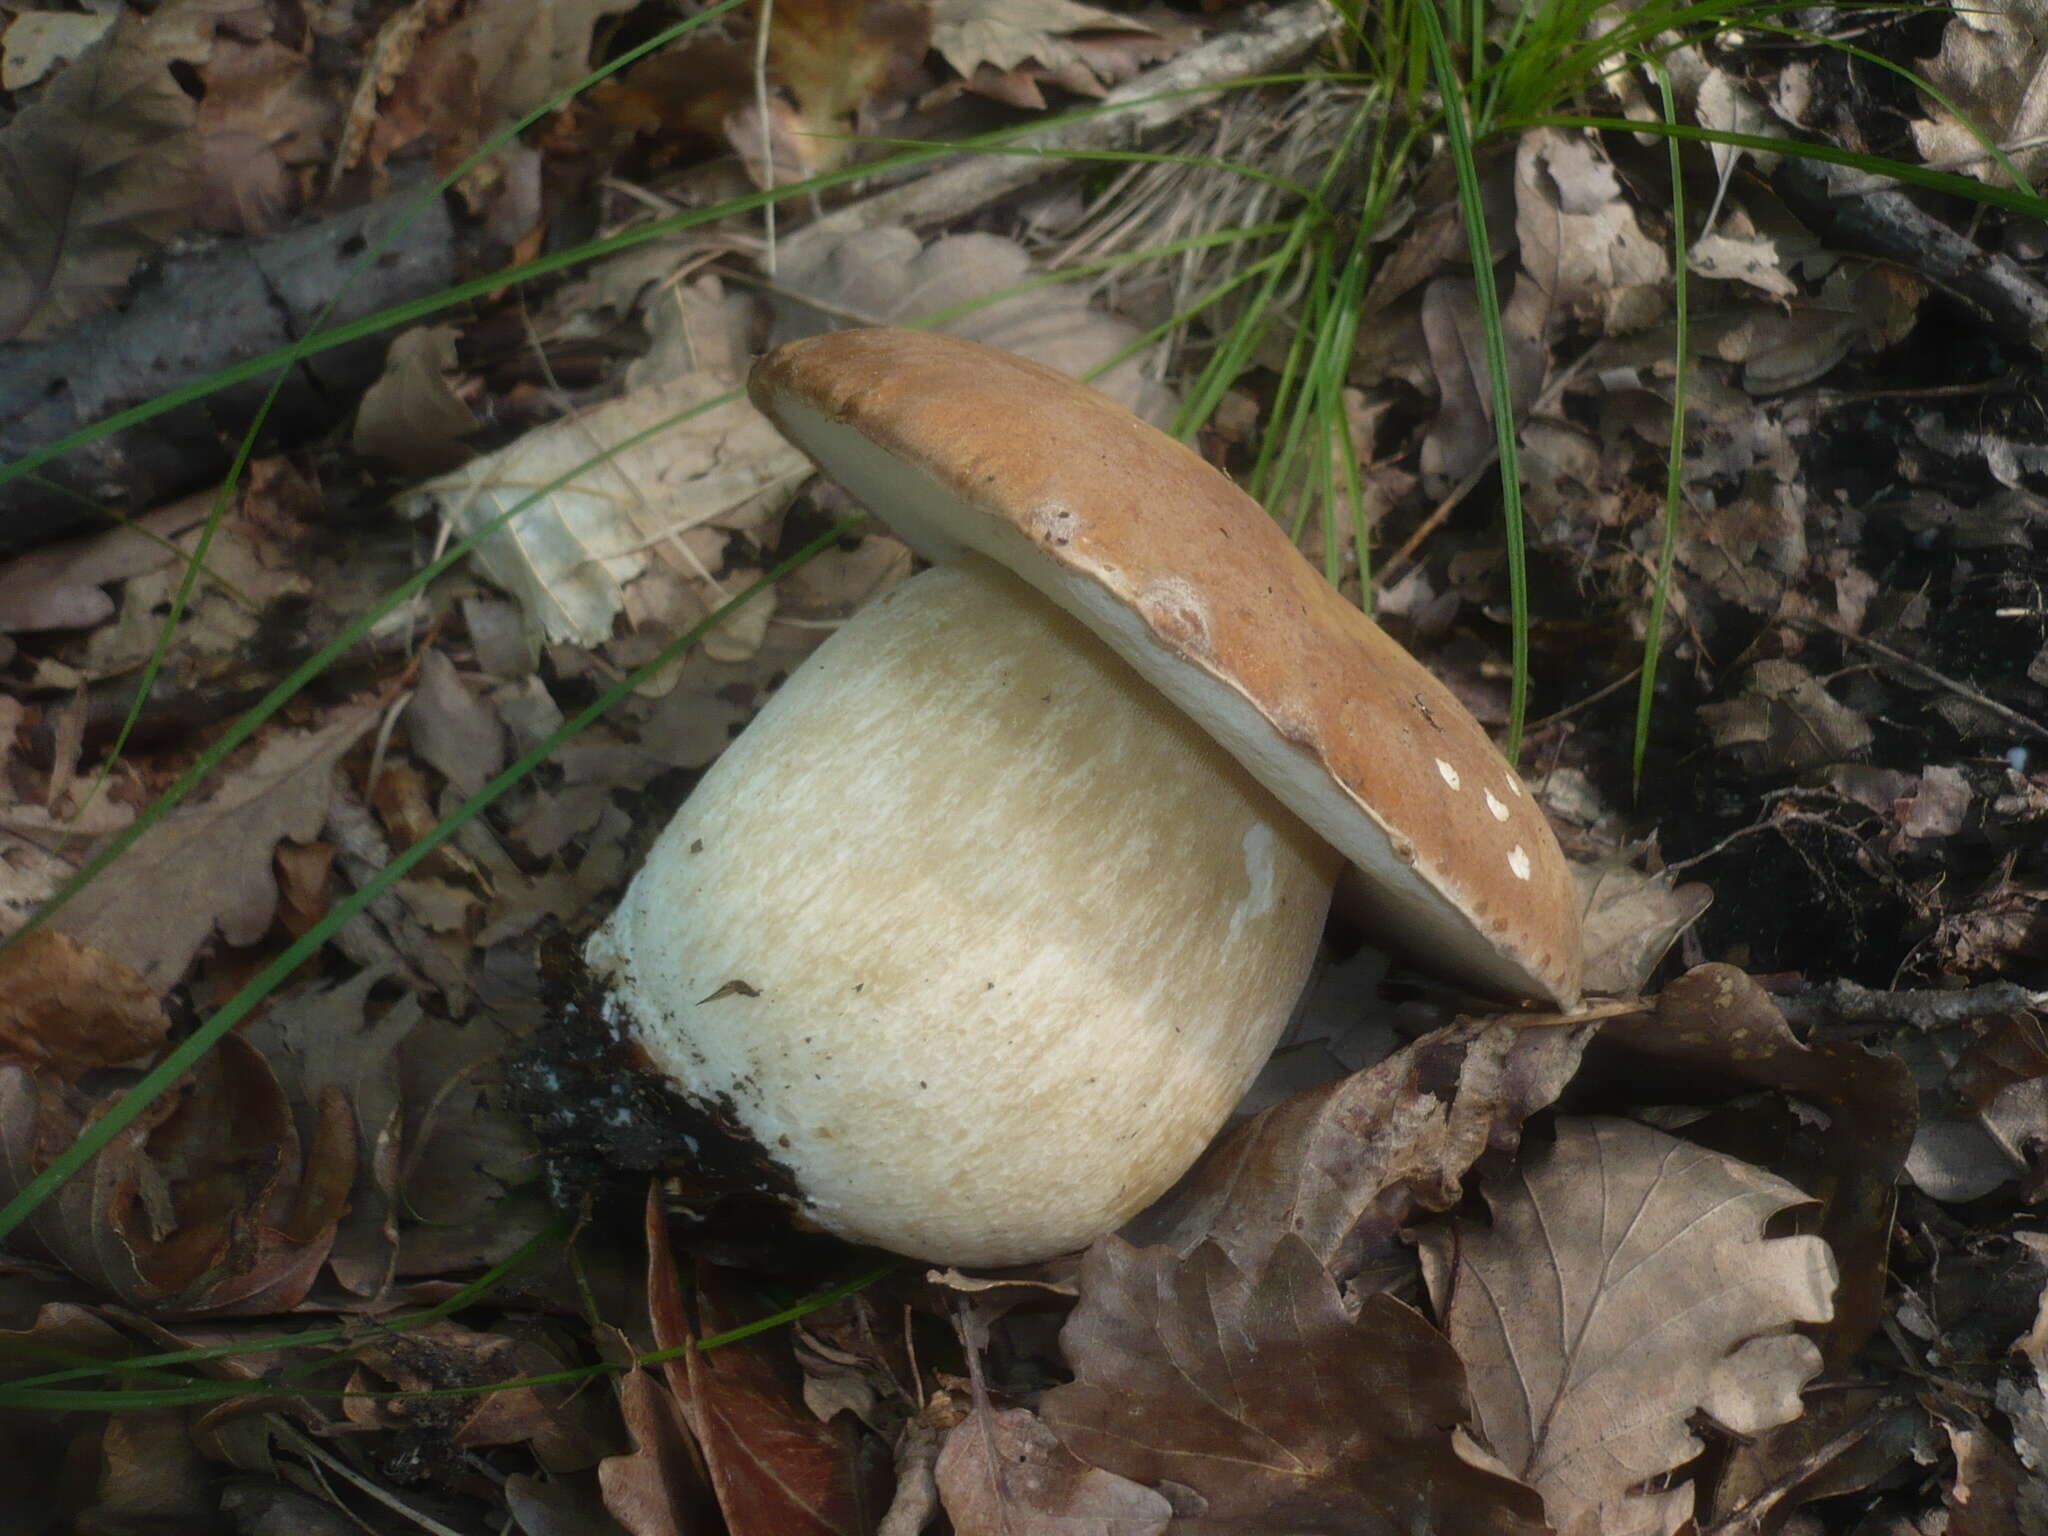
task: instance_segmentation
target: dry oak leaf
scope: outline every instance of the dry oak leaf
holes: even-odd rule
[[[1628,1120],[1560,1120],[1555,1146],[1526,1156],[1509,1180],[1488,1191],[1492,1225],[1426,1232],[1421,1250],[1431,1295],[1468,1373],[1481,1427],[1493,1452],[1540,1491],[1559,1536],[1614,1536],[1676,1532],[1693,1513],[1692,1485],[1639,1492],[1702,1450],[1686,1421],[1700,1408],[1737,1434],[1751,1434],[1798,1417],[1801,1387],[1821,1369],[1819,1348],[1789,1328],[1830,1318],[1837,1271],[1827,1245],[1815,1237],[1763,1238],[1765,1222],[1808,1196],[1769,1173]]]
[[[1004,74],[1032,60],[1054,73],[1080,58],[1073,35],[1084,32],[1149,33],[1156,29],[1135,18],[1071,0],[937,0],[933,12],[932,45],[962,77],[972,77],[985,66]]]
[[[168,15],[146,24],[130,15],[88,49],[0,132],[0,340],[42,340],[116,301],[137,264],[190,222],[199,192],[196,108],[171,72],[171,63],[193,57],[194,32]]]
[[[1078,1460],[1033,1413],[1023,1409],[998,1410],[978,1407],[949,1433],[936,1465],[937,1486],[956,1536],[1163,1536],[1174,1509],[1161,1493]]]
[[[152,987],[167,988],[179,979],[216,926],[230,945],[252,945],[268,930],[278,905],[278,890],[273,855],[279,840],[313,841],[328,812],[334,764],[378,718],[373,706],[344,709],[320,731],[280,731],[240,772],[231,773],[207,802],[174,811],[148,830],[103,874],[53,917],[53,925],[135,968]]]
[[[1204,1244],[1184,1261],[1165,1248],[1137,1249],[1113,1236],[1098,1241],[1083,1260],[1080,1302],[1061,1333],[1061,1348],[1079,1379],[1047,1393],[1040,1411],[1068,1448],[1084,1461],[1144,1484],[1176,1484],[1174,1530],[1189,1536],[1284,1531],[1302,1536],[1395,1536],[1421,1530],[1476,1536],[1533,1536],[1547,1530],[1533,1491],[1467,1459],[1458,1446],[1469,1411],[1462,1365],[1446,1340],[1413,1310],[1383,1294],[1368,1295],[1355,1318],[1348,1315],[1336,1285],[1302,1240],[1284,1236],[1254,1275],[1236,1266],[1215,1244]]]

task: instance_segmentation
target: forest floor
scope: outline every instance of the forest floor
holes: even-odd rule
[[[560,102],[557,94],[676,19],[628,0],[203,1],[43,10],[0,4],[0,932],[0,1533],[597,1533],[1694,1532],[2048,1534],[2048,223],[2009,175],[2039,176],[2048,23],[2026,3],[1797,12],[1804,28],[1665,40],[1678,122],[1751,137],[1680,152],[1652,133],[1535,122],[1481,138],[1474,162],[1500,300],[1477,281],[1448,145],[1423,132],[1365,228],[1358,126],[1392,114],[1324,7],[1001,0],[777,0],[764,48],[742,8]],[[1162,427],[1198,398],[1197,451],[1264,495],[1309,556],[1506,740],[1580,878],[1590,1004],[1564,1015],[1478,1002],[1333,920],[1308,997],[1230,1129],[1173,1192],[1085,1253],[991,1274],[901,1260],[819,1235],[690,1167],[660,1125],[620,1117],[622,1054],[565,1024],[563,971],[704,770],[836,625],[913,572],[910,548],[870,520],[704,627],[854,511],[737,391],[768,346],[843,325],[934,323],[1081,375]],[[1166,326],[1282,249],[1308,203],[1368,270],[1304,454],[1260,485],[1300,384],[1290,352],[1331,273],[1303,265],[1238,366],[1209,383],[1257,284]],[[1053,152],[874,166],[886,156],[1136,96],[1141,143],[1088,118]],[[1516,402],[1526,603],[1502,521],[1488,331]],[[1800,157],[1801,144],[1885,157],[2001,189],[1987,202]],[[1656,120],[1655,74],[1623,68],[1569,98],[1593,117]],[[1662,613],[1654,686],[1638,723],[1646,635]],[[527,113],[532,125],[474,167],[471,152]],[[817,182],[768,210],[762,186]]]

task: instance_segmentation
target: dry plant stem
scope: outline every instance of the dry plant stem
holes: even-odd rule
[[[1833,635],[1846,642],[1868,650],[1890,664],[1904,669],[1970,703],[1988,711],[2016,730],[2038,739],[2048,740],[2048,727],[2028,716],[1987,696],[1974,688],[1939,672],[1883,643],[1817,618],[1800,616],[1794,622]]]
[[[1889,183],[1866,177],[1851,169],[1787,156],[1772,180],[1798,214],[1833,230],[1835,237],[1857,248],[1904,262],[1988,317],[1993,324],[2016,333],[2037,353],[2048,353],[2048,290],[2006,255],[1987,251],[1919,207],[1911,195]]]
[[[1806,991],[1773,999],[1780,1012],[1795,1026],[1841,1025],[1902,1025],[1930,1032],[2008,1013],[2037,1010],[2048,1004],[2048,993],[2033,991],[2016,983],[1998,982],[1956,990],[1938,989],[1879,990],[1867,988],[1843,977]]]
[[[1284,67],[1311,51],[1340,24],[1338,13],[1326,0],[1295,0],[1244,29],[1228,32],[1111,92],[1101,105],[1112,109],[1135,102],[1128,110],[1099,111],[1081,121],[1015,139],[1000,153],[965,154],[908,184],[876,194],[821,218],[782,242],[784,262],[801,263],[817,248],[834,246],[852,233],[886,224],[927,225],[947,222],[982,208],[1062,168],[1066,151],[1131,148],[1148,134],[1210,104],[1203,88]]]

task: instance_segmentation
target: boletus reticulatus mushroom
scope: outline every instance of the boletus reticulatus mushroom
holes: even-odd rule
[[[1305,982],[1340,868],[1357,868],[1378,930],[1421,962],[1486,993],[1571,1005],[1580,985],[1579,911],[1566,863],[1538,806],[1456,697],[1322,579],[1260,507],[1196,454],[1078,382],[1008,354],[935,334],[852,329],[783,346],[753,371],[751,397],[794,443],[933,565],[854,617],[797,671],[696,787],[585,954],[610,1018],[706,1118],[784,1172],[803,1215],[834,1234],[933,1261],[1005,1266],[1080,1247],[1148,1204],[1191,1166],[1269,1054]]]

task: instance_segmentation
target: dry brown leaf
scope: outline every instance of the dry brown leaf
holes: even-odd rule
[[[506,760],[505,732],[495,712],[466,684],[444,652],[434,649],[422,656],[418,689],[404,717],[415,751],[466,796],[474,794],[503,767]]]
[[[1677,1531],[1693,1510],[1690,1484],[1648,1494],[1637,1490],[1699,1454],[1686,1420],[1700,1408],[1737,1433],[1754,1433],[1798,1416],[1800,1387],[1821,1369],[1819,1349],[1789,1327],[1830,1318],[1837,1271],[1825,1244],[1816,1237],[1762,1238],[1765,1221],[1808,1196],[1766,1172],[1629,1121],[1563,1120],[1554,1146],[1531,1154],[1487,1191],[1493,1224],[1424,1233],[1423,1254],[1432,1297],[1468,1370],[1480,1425],[1493,1452],[1540,1491],[1559,1536]]]
[[[1582,985],[1589,995],[1630,997],[1639,995],[1675,941],[1708,909],[1714,897],[1710,888],[1701,882],[1678,884],[1668,871],[1646,873],[1617,857],[1600,863],[1574,862],[1573,871],[1584,906],[1583,929],[1586,963]]]
[[[164,1094],[31,1214],[24,1229],[49,1255],[84,1280],[137,1307],[157,1312],[260,1315],[289,1310],[305,1297],[328,1251],[353,1171],[352,1148],[322,1138],[305,1155],[278,1082],[258,1050],[231,1033],[188,1075]],[[0,1195],[13,1196],[74,1138],[100,1106],[95,1101],[17,1066],[0,1066]]]
[[[1026,1410],[977,1408],[948,1434],[936,1466],[937,1486],[956,1536],[1162,1536],[1174,1511],[1168,1499],[1150,1488],[1085,1463],[1071,1453],[1035,1415]]]
[[[315,80],[309,55],[271,38],[248,42],[229,32],[218,40],[203,75],[205,93],[196,118],[201,147],[203,194],[200,222],[207,228],[233,234],[259,234],[278,228],[301,201],[300,173],[324,159],[338,127],[339,109]]]
[[[1527,132],[1518,143],[1515,172],[1517,233],[1524,272],[1546,298],[1546,334],[1572,319],[1591,322],[1602,335],[1635,330],[1662,318],[1666,305],[1662,288],[1670,273],[1665,250],[1643,233],[1613,171],[1594,138],[1547,128]]]
[[[365,391],[357,413],[351,444],[357,453],[387,462],[403,474],[416,477],[442,473],[457,467],[472,454],[463,440],[478,427],[476,416],[450,385],[448,375],[455,368],[457,327],[447,325],[413,328],[392,339],[382,376]]]
[[[1552,1102],[1572,1076],[1590,1033],[1584,1026],[1531,1027],[1518,1020],[1465,1020],[1413,1042],[1362,1073],[1303,1091],[1228,1132],[1175,1190],[1125,1228],[1135,1242],[1168,1244],[1182,1253],[1211,1240],[1241,1269],[1256,1264],[1284,1235],[1303,1242],[1319,1261],[1348,1283],[1363,1270],[1411,1265],[1399,1235],[1418,1212],[1447,1210],[1461,1198],[1464,1174],[1488,1147],[1509,1147],[1523,1119]]]
[[[713,1528],[716,1512],[705,1507],[707,1503],[677,1403],[666,1385],[649,1371],[633,1370],[619,1384],[621,1413],[635,1449],[603,1460],[597,1471],[606,1511],[632,1536],[691,1536]]]
[[[195,105],[171,73],[171,64],[200,56],[191,28],[169,17],[146,23],[128,13],[0,131],[0,340],[42,340],[117,300],[136,264],[191,221],[199,189]]]
[[[2048,146],[2036,143],[2048,129],[2048,16],[2031,0],[1975,0],[1953,12],[1944,32],[1939,55],[1921,65],[1927,82],[1946,97],[1948,105],[1924,95],[1928,117],[1911,125],[1916,144],[1924,158],[1987,181],[2006,182],[2007,174],[1956,112],[1965,114],[1997,144],[2014,146],[2010,158],[2022,177],[2035,181],[2048,160]]]
[[[334,764],[377,720],[374,708],[348,708],[320,731],[280,731],[239,771],[230,771],[209,800],[177,809],[141,836],[114,865],[52,919],[54,926],[132,966],[151,984],[166,989],[181,978],[201,946],[217,928],[230,945],[249,946],[262,937],[275,915],[279,896],[272,854],[281,839],[309,842],[318,836],[327,813]]]
[[[1112,1236],[1098,1241],[1084,1260],[1080,1302],[1061,1333],[1061,1349],[1079,1379],[1046,1395],[1041,1412],[1062,1440],[1080,1459],[1146,1485],[1170,1482],[1193,1493],[1195,1513],[1173,1524],[1185,1533],[1260,1531],[1396,1536],[1419,1530],[1526,1536],[1546,1531],[1534,1493],[1465,1459],[1456,1446],[1457,1429],[1469,1416],[1462,1367],[1446,1340],[1411,1309],[1384,1295],[1367,1296],[1356,1317],[1349,1316],[1335,1284],[1303,1241],[1289,1235],[1252,1275],[1233,1264],[1215,1244],[1205,1244],[1184,1261],[1164,1248],[1136,1249]]]
[[[88,1071],[128,1063],[162,1046],[170,1025],[155,992],[133,969],[66,935],[41,927],[0,952],[0,1056],[19,1056],[29,1067],[63,1081],[74,1081]]]
[[[800,146],[809,171],[827,169],[845,159],[854,111],[882,91],[893,75],[908,75],[925,53],[932,33],[929,9],[917,0],[777,0],[768,36],[768,54],[782,83],[793,92],[802,110],[797,132],[808,136]],[[745,145],[744,133],[734,141]]]

